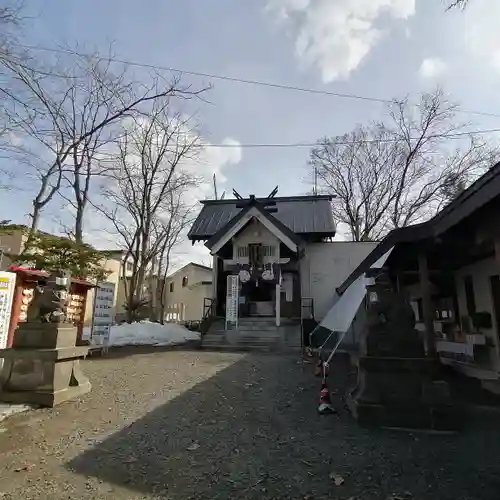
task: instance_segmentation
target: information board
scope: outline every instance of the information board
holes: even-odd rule
[[[227,285],[226,308],[226,330],[238,328],[239,287],[239,279],[238,275],[228,275],[227,278]]]
[[[95,290],[92,328],[91,335],[91,343],[97,347],[101,347],[105,349],[108,347],[110,339],[111,328],[114,322],[114,311],[115,283],[109,282],[102,282],[104,283],[99,283]]]
[[[9,272],[0,272],[0,349],[3,349],[7,347],[9,329],[12,310],[13,301],[16,279],[16,274]],[[0,357],[0,371],[3,365],[3,359]]]

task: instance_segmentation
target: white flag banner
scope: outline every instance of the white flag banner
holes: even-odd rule
[[[366,290],[367,280],[363,272],[345,291],[340,297],[336,294],[334,304],[325,317],[318,326],[325,328],[332,332],[346,333],[349,329],[363,301],[366,294]],[[371,267],[371,269],[377,269],[382,268],[390,255],[394,247],[393,247],[376,261]]]

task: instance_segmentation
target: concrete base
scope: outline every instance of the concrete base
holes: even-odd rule
[[[61,324],[51,323],[23,323],[17,330],[13,340],[13,348],[33,348],[52,349],[75,346],[77,338],[77,329],[73,324],[65,323]]]
[[[452,405],[450,392],[446,382],[439,380],[439,365],[434,361],[423,358],[360,357],[359,362],[359,374],[357,386],[346,398],[347,405],[355,418],[362,425],[371,425],[381,427],[436,430],[443,431],[457,430],[461,422],[460,416],[456,407]]]
[[[497,380],[481,380],[481,384],[482,388],[496,395],[500,395],[500,380],[496,379]]]
[[[0,351],[0,356],[5,359],[4,367],[0,375],[0,401],[12,403],[33,404],[52,407],[65,401],[76,398],[90,391],[91,387],[90,382],[81,371],[79,360],[88,354],[88,347],[66,347],[57,349],[12,348]]]
[[[363,426],[371,426],[387,428],[444,431],[457,431],[460,427],[456,408],[450,405],[446,405],[432,406],[423,404],[415,405],[372,404],[356,401],[350,394],[346,399],[347,406],[358,423]]]

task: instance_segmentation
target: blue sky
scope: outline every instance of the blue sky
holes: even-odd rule
[[[161,0],[106,2],[95,0],[80,1],[52,0],[37,9],[31,6],[23,41],[49,47],[78,42],[80,50],[105,50],[112,41],[116,56],[130,61],[318,89],[386,98],[418,93],[439,84],[467,109],[500,114],[500,36],[494,22],[500,15],[500,6],[496,0],[474,0],[466,12],[444,13],[444,1],[436,0]],[[214,87],[208,96],[210,104],[200,103],[198,115],[205,138],[216,145],[229,138],[242,143],[280,143],[313,142],[321,136],[341,134],[350,130],[357,124],[381,117],[384,109],[381,104],[212,80]],[[226,182],[221,188],[230,191],[234,187],[242,194],[264,195],[279,184],[281,196],[306,192],[308,148],[244,149],[211,150],[209,158]],[[19,218],[20,198],[2,194],[0,205],[3,218]],[[463,114],[464,120],[472,122],[474,128],[500,128],[500,118]],[[186,78],[194,84],[208,83],[209,79]],[[24,212],[29,210],[27,194]]]

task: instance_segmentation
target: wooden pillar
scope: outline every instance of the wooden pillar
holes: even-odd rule
[[[494,240],[495,259],[498,267],[499,265],[500,267],[500,236],[496,236]]]
[[[418,258],[419,268],[420,289],[421,291],[425,330],[425,340],[427,356],[432,357],[436,357],[436,346],[434,326],[434,312],[431,299],[431,285],[429,277],[427,258],[424,253],[420,253]]]
[[[212,296],[211,298],[215,300],[217,297],[217,293],[218,275],[219,271],[218,266],[218,259],[217,255],[213,255],[212,278]]]
[[[280,327],[281,319],[281,288],[279,280],[276,286],[276,296],[275,301],[276,321],[276,326]]]

